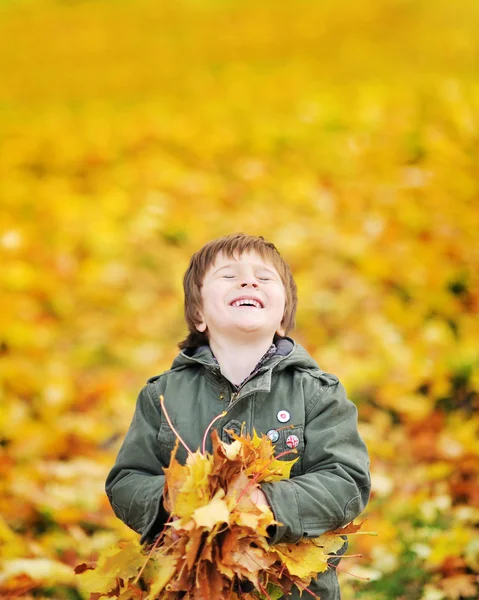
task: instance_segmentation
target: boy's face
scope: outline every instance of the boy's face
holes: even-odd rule
[[[238,336],[245,334],[256,334],[256,337],[268,337],[272,340],[276,332],[280,335],[285,335],[281,325],[285,307],[285,289],[280,276],[273,265],[263,260],[260,255],[252,252],[231,259],[220,253],[205,275],[202,288],[202,298],[203,304],[201,314],[202,321],[197,325],[197,329],[202,332],[207,331],[209,340]]]

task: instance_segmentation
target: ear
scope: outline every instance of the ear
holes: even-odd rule
[[[202,319],[199,323],[198,322],[195,326],[198,331],[202,333],[203,333],[206,331],[207,327],[206,322],[204,321],[202,316],[199,317]]]
[[[286,315],[286,306],[285,308],[282,320],[276,331],[276,334],[281,337],[283,337],[286,335],[286,331],[284,325],[284,323]]]

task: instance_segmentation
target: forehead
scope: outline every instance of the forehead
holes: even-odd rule
[[[224,252],[219,252],[210,266],[208,270],[210,272],[226,266],[235,266],[243,264],[260,267],[265,267],[276,272],[278,272],[272,261],[253,250],[240,253],[236,252],[231,256],[226,255]]]

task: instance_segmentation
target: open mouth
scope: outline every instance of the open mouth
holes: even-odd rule
[[[252,307],[261,309],[263,308],[263,304],[259,301],[255,299],[249,298],[241,298],[234,301],[230,304],[230,306],[237,307]]]

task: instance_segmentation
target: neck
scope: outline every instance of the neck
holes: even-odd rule
[[[219,363],[222,374],[232,383],[237,386],[251,373],[272,344],[272,339],[267,338],[261,340],[249,341],[235,340],[233,344],[231,341],[223,340],[210,340],[210,346],[214,355]]]

